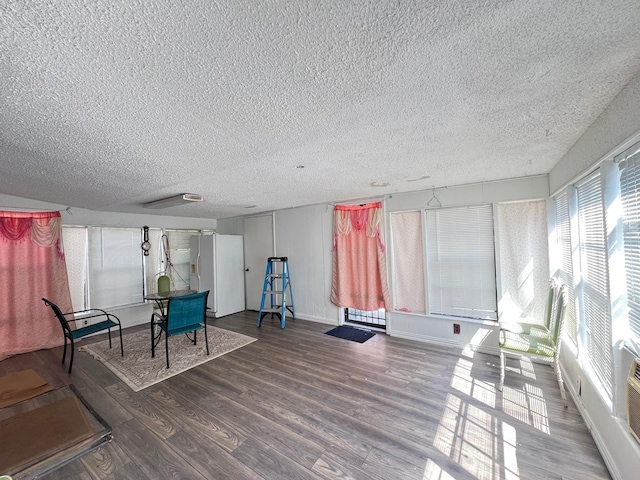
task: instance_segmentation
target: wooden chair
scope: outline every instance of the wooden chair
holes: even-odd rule
[[[559,290],[559,286],[556,280],[552,278],[549,283],[549,287],[545,305],[545,309],[541,323],[521,322],[513,320],[500,321],[500,329],[516,333],[522,333],[527,335],[533,332],[537,332],[544,335],[548,335],[551,323],[551,320],[554,314],[554,309],[556,305],[556,298]]]
[[[503,390],[505,371],[505,355],[508,354],[520,357],[525,356],[530,356],[534,359],[550,362],[555,371],[565,409],[567,405],[566,393],[559,363],[562,332],[564,327],[564,317],[566,306],[565,286],[563,284],[558,290],[552,309],[553,313],[550,326],[547,332],[535,329],[528,333],[520,333],[501,328],[499,332],[500,359],[501,367],[500,381],[498,389]]]
[[[117,316],[100,309],[92,309],[73,312],[63,313],[57,305],[42,297],[43,302],[53,310],[62,327],[65,342],[62,360],[62,364],[64,364],[67,350],[67,340],[69,340],[71,345],[71,352],[70,363],[68,373],[71,374],[74,356],[74,339],[81,338],[99,332],[106,330],[108,331],[110,349],[112,347],[110,329],[118,326],[121,349],[121,355],[124,356],[123,347],[121,325],[120,321]],[[88,314],[79,319],[74,319],[70,321],[83,321],[92,318],[103,318],[102,321],[76,329],[72,329],[66,317],[77,314]]]
[[[155,358],[155,348],[158,343],[163,332],[165,333],[165,347],[167,368],[169,368],[168,337],[185,333],[195,346],[197,343],[197,330],[204,329],[207,356],[209,353],[208,341],[206,329],[206,314],[207,298],[210,291],[206,291],[193,294],[169,298],[166,314],[164,316],[156,312],[151,315],[151,342],[152,358]],[[193,334],[193,340],[187,335],[192,332]],[[160,328],[158,334],[155,333],[156,327]]]

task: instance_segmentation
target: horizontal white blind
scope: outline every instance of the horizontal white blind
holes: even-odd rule
[[[430,313],[471,318],[497,320],[494,248],[493,213],[491,204],[473,207],[427,210],[427,256],[429,305]]]
[[[91,308],[104,308],[139,303],[143,302],[143,286],[144,280],[142,242],[142,230],[138,228],[112,228],[90,227],[88,231],[89,237],[89,289],[90,295],[89,302]]]
[[[623,218],[623,227],[626,278],[627,284],[627,300],[629,311],[629,325],[631,330],[636,337],[636,341],[640,341],[640,144],[636,144],[627,154],[620,164],[621,172],[621,195],[624,213]]]
[[[586,343],[587,356],[593,368],[609,395],[611,397],[613,372],[612,365],[612,340],[608,292],[608,277],[606,243],[606,232],[601,181],[599,171],[576,186],[578,197],[578,209],[580,261],[580,267],[583,290],[583,309],[584,321],[587,328]]]
[[[565,312],[565,331],[571,340],[577,344],[577,327],[575,303],[575,294],[573,286],[573,267],[571,241],[570,226],[570,221],[567,192],[566,191],[555,197],[556,211],[556,231],[558,243],[561,251],[561,267],[558,273],[558,278],[565,286],[565,293],[567,302],[567,306]]]

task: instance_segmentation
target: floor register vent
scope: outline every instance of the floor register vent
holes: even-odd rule
[[[640,360],[634,359],[631,366],[627,382],[627,414],[630,430],[634,437],[640,444]]]

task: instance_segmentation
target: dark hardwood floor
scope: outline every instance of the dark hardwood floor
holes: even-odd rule
[[[210,324],[259,338],[258,341],[136,393],[87,353],[77,352],[71,376],[60,364],[61,348],[20,355],[0,362],[0,374],[32,367],[55,387],[73,383],[95,410],[113,427],[114,441],[57,470],[46,478],[101,479],[349,479],[597,479],[610,478],[600,454],[573,403],[564,409],[551,367],[509,359],[504,392],[498,392],[499,358],[380,335],[362,344],[323,335],[331,326],[291,319],[282,331],[277,320],[264,319],[261,329],[256,328],[257,313],[247,312],[219,319],[210,319]]]

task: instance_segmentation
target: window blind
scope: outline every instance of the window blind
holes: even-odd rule
[[[140,246],[142,242],[142,230],[138,228],[113,228],[92,227],[88,228],[89,260],[89,306],[93,308],[105,308],[143,302],[143,285],[144,281],[143,258]]]
[[[471,207],[427,210],[427,259],[429,306],[430,313],[471,318],[497,320],[493,220],[493,210],[491,204]]]
[[[629,327],[636,338],[636,342],[640,344],[640,144],[636,144],[623,155],[619,166],[621,170],[620,184],[621,190],[621,198],[623,206],[623,230],[625,261],[625,267],[627,287],[627,303],[629,311]]]
[[[572,341],[577,344],[577,327],[575,303],[575,293],[573,287],[574,283],[573,278],[573,268],[570,227],[570,221],[567,192],[566,191],[555,197],[556,211],[556,226],[557,242],[560,248],[561,260],[561,266],[558,272],[558,278],[565,286],[565,290],[567,305],[565,312],[565,332]]]
[[[607,392],[611,397],[613,372],[612,367],[612,342],[611,325],[609,311],[607,258],[606,249],[606,232],[600,172],[596,172],[581,183],[577,184],[580,262],[580,267],[583,292],[583,313],[587,334],[584,340],[588,359]]]

